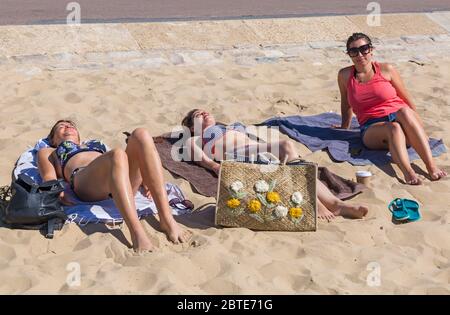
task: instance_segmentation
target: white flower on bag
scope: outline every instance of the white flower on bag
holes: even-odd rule
[[[302,203],[303,201],[303,195],[299,192],[297,191],[296,193],[295,191],[291,197],[291,201],[295,204],[297,204],[297,205]]]
[[[244,186],[242,182],[240,181],[236,181],[232,183],[230,187],[232,191],[236,193],[240,191]]]
[[[277,206],[274,211],[275,211],[275,213],[276,217],[281,218],[287,216],[288,212],[288,208],[283,206]]]
[[[255,190],[258,192],[263,193],[268,191],[269,189],[269,185],[266,181],[262,180],[258,180],[255,184]]]

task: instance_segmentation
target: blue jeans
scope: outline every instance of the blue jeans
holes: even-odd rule
[[[364,135],[368,128],[372,125],[379,122],[393,122],[395,121],[397,116],[397,112],[395,112],[383,117],[370,119],[365,122],[362,126],[360,126],[361,137],[363,140],[364,136]]]

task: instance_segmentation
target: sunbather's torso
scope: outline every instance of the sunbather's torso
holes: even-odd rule
[[[222,138],[218,139],[215,143],[215,151],[214,158],[217,160],[223,160],[230,157],[227,155],[229,154],[233,155],[235,152],[250,146],[248,145],[258,144],[258,142],[249,138],[249,137],[242,133],[238,131],[232,131],[227,132]]]
[[[203,140],[203,149],[206,154],[209,155],[211,154],[213,158],[217,161],[221,161],[234,154],[238,150],[242,149],[250,145],[258,144],[258,142],[249,138],[242,128],[238,128],[234,129],[229,127],[224,131],[222,127],[222,132],[214,126],[216,128],[215,137],[210,137],[206,140],[207,141]],[[246,128],[242,126],[244,129]]]
[[[57,174],[59,178],[63,178],[67,181],[71,176],[75,170],[84,167],[88,166],[91,162],[101,155],[106,152],[106,147],[100,142],[94,142],[94,146],[90,145],[84,147],[77,145],[70,141],[65,141],[57,147],[52,154],[53,158],[53,164],[55,167]]]

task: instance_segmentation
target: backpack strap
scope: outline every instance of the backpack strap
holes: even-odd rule
[[[52,219],[51,219],[47,222],[46,231],[45,237],[48,239],[53,239],[55,230],[61,230],[64,224],[63,220],[62,220],[59,218],[54,218]]]
[[[54,230],[55,224],[56,219],[50,219],[47,223],[47,231],[45,237],[49,239],[53,239],[54,235]]]

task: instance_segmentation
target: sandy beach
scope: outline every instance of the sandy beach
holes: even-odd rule
[[[156,252],[140,256],[133,253],[124,237],[130,239],[128,228],[112,229],[92,224],[81,228],[74,224],[67,225],[50,241],[36,231],[11,230],[1,225],[0,233],[0,293],[68,293],[101,294],[105,293],[188,294],[450,294],[450,179],[432,182],[421,174],[426,170],[421,160],[414,162],[424,180],[424,185],[415,187],[402,184],[395,176],[402,177],[399,168],[394,165],[357,167],[346,163],[334,163],[326,152],[311,153],[306,147],[296,142],[296,147],[301,154],[344,177],[354,179],[356,170],[370,170],[374,175],[371,188],[349,201],[369,205],[369,215],[361,220],[348,220],[340,217],[329,223],[320,221],[317,232],[301,233],[275,232],[256,232],[241,228],[222,228],[214,226],[214,199],[195,194],[188,182],[164,172],[165,179],[180,186],[185,194],[195,205],[195,213],[177,217],[178,222],[195,234],[190,244],[174,245],[168,242],[163,233],[156,231],[154,217],[142,221],[156,248]],[[123,131],[145,126],[154,136],[170,131],[179,124],[185,113],[193,108],[203,108],[214,113],[219,121],[253,124],[277,115],[309,115],[332,111],[340,113],[340,98],[336,78],[338,69],[349,64],[344,55],[341,63],[306,58],[273,63],[237,64],[225,58],[220,63],[177,66],[172,64],[144,69],[112,67],[57,69],[34,67],[25,63],[0,63],[0,117],[0,185],[8,185],[14,162],[25,149],[47,134],[56,119],[69,118],[78,122],[83,139],[101,139],[112,147],[125,147]],[[437,55],[427,58],[423,66],[404,60],[395,63],[414,99],[429,135],[447,142],[450,137],[450,58]],[[418,222],[398,225],[393,223],[387,205],[395,197],[410,198],[419,201],[423,218]],[[69,273],[67,265],[74,262],[81,267],[81,285],[69,287],[66,282]],[[373,261],[380,266],[380,286],[370,286],[367,281]],[[445,154],[436,159],[439,166],[450,171],[450,158]]]

